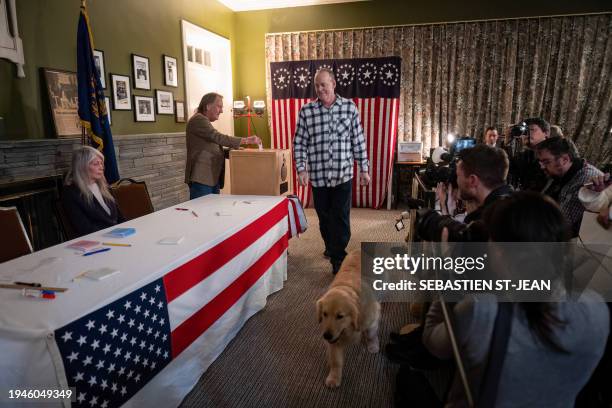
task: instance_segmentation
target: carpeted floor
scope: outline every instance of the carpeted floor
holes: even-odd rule
[[[375,355],[368,353],[363,344],[351,346],[347,353],[343,382],[340,388],[331,390],[324,386],[327,369],[324,342],[319,331],[315,313],[315,301],[324,293],[332,279],[330,262],[322,256],[323,246],[315,210],[306,210],[309,226],[308,231],[299,238],[290,240],[288,263],[288,278],[283,289],[268,298],[268,305],[248,321],[236,337],[207,371],[183,402],[182,407],[363,407],[392,407],[393,385],[398,366],[388,361],[382,352],[391,331],[396,331],[408,321],[407,304],[383,303],[380,334],[381,352]],[[352,235],[349,249],[359,248],[361,241],[386,242],[402,242],[406,232],[396,232],[393,222],[399,211],[353,209],[351,213]]]

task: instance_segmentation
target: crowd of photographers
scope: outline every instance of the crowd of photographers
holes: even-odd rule
[[[425,208],[417,211],[414,239],[426,241],[475,242],[563,242],[578,237],[585,207],[579,196],[587,184],[601,197],[610,177],[581,158],[573,141],[562,136],[561,129],[540,118],[532,118],[506,129],[501,141],[495,128],[486,128],[481,145],[462,138],[451,147],[444,166],[429,167],[423,177],[430,186],[436,185],[440,211]],[[454,335],[463,355],[467,379],[477,406],[545,406],[580,407],[612,406],[612,393],[607,384],[612,375],[609,340],[610,310],[596,293],[585,293],[580,302],[551,303],[541,302],[505,304],[489,299],[485,302],[470,296],[451,307],[456,326]],[[392,336],[392,342],[386,347],[389,357],[403,364],[397,379],[396,406],[417,402],[424,406],[466,406],[468,402],[458,374],[442,396],[433,392],[420,371],[449,365],[453,355],[451,337],[441,311],[441,303],[434,301],[418,329],[409,334]],[[605,220],[600,222],[603,228],[609,227],[609,199],[601,210]]]

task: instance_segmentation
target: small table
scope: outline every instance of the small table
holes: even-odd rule
[[[394,205],[393,208],[397,208],[397,204],[399,200],[399,194],[400,188],[399,177],[401,170],[406,170],[410,172],[410,180],[414,174],[414,172],[419,170],[423,166],[427,163],[424,161],[397,161],[394,163],[392,184],[395,179],[395,184],[393,190]],[[392,207],[391,200],[389,196],[387,202],[388,203],[387,208],[389,211]]]

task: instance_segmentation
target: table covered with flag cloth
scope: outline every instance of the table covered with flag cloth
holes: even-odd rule
[[[40,282],[44,285],[69,288],[52,300],[23,297],[20,290],[0,289],[0,373],[1,405],[10,404],[7,394],[8,389],[64,389],[76,386],[74,406],[103,407],[122,406],[177,406],[202,374],[237,333],[248,318],[264,307],[268,295],[281,289],[286,278],[288,240],[290,235],[288,201],[282,197],[226,196],[210,195],[179,205],[190,210],[181,212],[173,207],[119,225],[136,229],[136,235],[119,239],[104,237],[105,230],[80,238],[102,242],[131,243],[131,247],[112,246],[110,251],[86,256],[66,248],[69,242],[0,264],[0,281]],[[100,281],[83,278],[72,280],[86,269],[107,267],[121,272]],[[160,245],[159,240],[170,237],[185,237],[179,245]],[[17,406],[27,406],[22,402],[12,401]]]

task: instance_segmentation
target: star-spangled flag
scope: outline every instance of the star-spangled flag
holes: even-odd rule
[[[122,406],[152,378],[197,339],[242,297],[262,277],[287,249],[289,233],[285,234],[268,248],[266,252],[209,302],[188,311],[180,301],[181,296],[197,286],[202,290],[210,290],[203,282],[216,271],[248,248],[261,237],[284,220],[288,213],[288,200],[283,200],[268,212],[227,239],[162,277],[123,297],[56,330],[54,335],[63,363],[68,385],[77,389],[75,406],[108,408]]]
[[[270,63],[272,98],[272,148],[283,149],[291,149],[299,112],[303,105],[316,98],[314,87],[314,75],[319,69],[326,67],[334,72],[336,79],[336,93],[343,97],[352,99],[358,108],[365,137],[370,166],[371,184],[366,187],[358,186],[357,178],[353,178],[353,205],[359,207],[380,208],[384,202],[391,176],[397,136],[399,109],[401,66],[401,57],[340,59],[275,62]],[[304,206],[308,206],[311,200],[310,185],[307,189],[298,185],[295,167],[292,172],[293,182],[297,194]]]
[[[170,325],[166,298],[162,278],[56,331],[56,342],[63,358],[68,383],[76,388],[76,406],[97,406],[101,408],[117,407],[125,402],[171,361]]]

